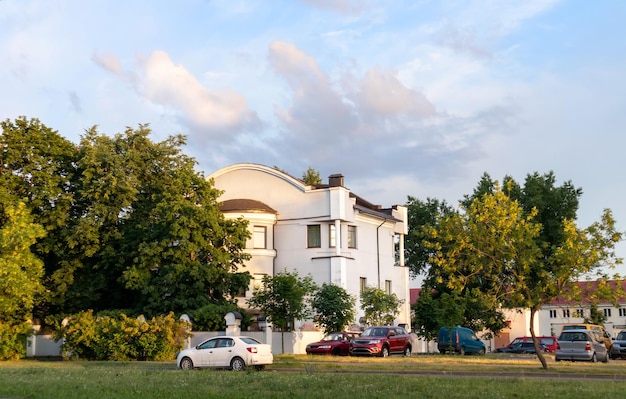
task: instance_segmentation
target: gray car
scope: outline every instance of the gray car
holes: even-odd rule
[[[626,358],[626,331],[621,331],[613,342],[613,349],[612,354],[611,354],[613,358]]]
[[[605,362],[609,362],[609,353],[604,343],[594,333],[589,330],[567,330],[562,332],[558,340],[558,344],[555,356],[556,361],[568,360],[571,361],[588,361],[595,362],[600,361]]]

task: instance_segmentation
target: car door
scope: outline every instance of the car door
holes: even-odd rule
[[[213,349],[217,346],[219,339],[217,338],[213,338],[202,343],[196,347],[197,351],[195,356],[194,363],[197,367],[209,367],[211,364],[211,359],[213,355]]]
[[[234,354],[235,342],[233,338],[219,338],[216,346],[212,350],[210,357],[210,367],[230,367],[230,362]]]

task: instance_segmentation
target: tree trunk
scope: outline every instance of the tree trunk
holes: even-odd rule
[[[548,365],[543,353],[544,352],[540,350],[534,329],[534,321],[537,310],[537,307],[531,307],[530,310],[531,314],[530,315],[530,330],[537,357],[538,357],[541,363],[544,370],[548,370]]]

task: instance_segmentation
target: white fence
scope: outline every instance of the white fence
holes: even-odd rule
[[[317,331],[273,332],[269,333],[263,332],[248,332],[244,331],[240,335],[250,336],[264,343],[271,343],[273,354],[306,354],[306,344],[320,340],[323,336],[323,332]],[[61,341],[55,342],[51,335],[33,335],[27,339],[26,357],[57,357],[61,356]],[[428,343],[418,338],[412,333],[412,353],[432,353],[437,351],[436,343],[432,342]],[[192,336],[188,341],[186,347],[192,347],[197,345],[207,339],[215,336],[224,334],[223,331],[216,332],[194,331]]]

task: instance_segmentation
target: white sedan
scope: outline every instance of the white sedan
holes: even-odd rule
[[[187,349],[180,352],[177,357],[177,366],[182,369],[189,369],[206,367],[225,368],[229,368],[236,371],[244,370],[247,366],[252,366],[259,370],[264,368],[268,364],[272,364],[273,357],[270,345],[262,343],[252,337],[240,336],[218,336],[209,339],[198,345],[194,348]]]

